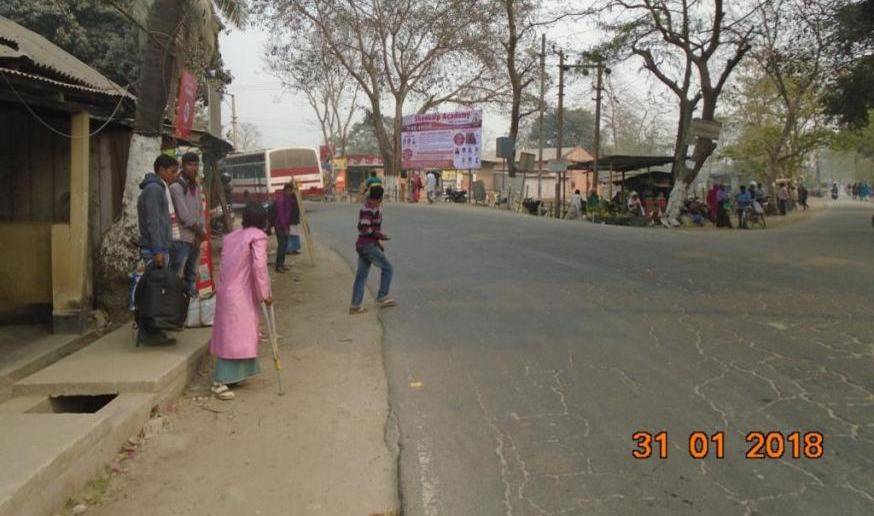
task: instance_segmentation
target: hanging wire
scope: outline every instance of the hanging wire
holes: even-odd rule
[[[19,93],[9,80],[5,70],[0,67],[0,73],[6,83],[13,92],[20,102],[37,121],[52,132],[68,139],[80,139],[93,137],[101,132],[112,122],[116,119],[115,117],[126,98],[126,95],[122,95],[111,114],[108,120],[93,132],[85,136],[76,136],[62,132],[56,129],[47,122],[35,112]],[[123,88],[127,95],[129,88],[136,83],[132,83]]]

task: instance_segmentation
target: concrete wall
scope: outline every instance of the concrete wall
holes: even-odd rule
[[[0,322],[7,321],[34,311],[44,311],[49,314],[52,301],[52,262],[51,258],[52,224],[43,222],[26,222],[24,223],[0,223],[0,261],[3,265],[0,269]]]

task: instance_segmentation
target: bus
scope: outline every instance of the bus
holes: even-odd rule
[[[293,178],[299,187],[302,196],[307,199],[324,199],[325,190],[323,173],[317,150],[312,148],[277,148],[257,151],[232,154],[219,161],[220,172],[231,177],[231,202],[235,207],[239,207],[250,201],[264,202],[273,198],[275,192],[279,191]]]

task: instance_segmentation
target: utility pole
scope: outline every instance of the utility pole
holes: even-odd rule
[[[544,32],[541,39],[540,70],[540,89],[539,124],[539,140],[538,163],[538,179],[537,192],[538,200],[542,200],[542,182],[543,160],[544,136],[544,128],[545,90],[545,64],[546,42],[546,36]]]
[[[231,108],[232,114],[231,118],[232,128],[232,135],[233,145],[234,149],[239,151],[238,144],[238,130],[236,110],[235,103],[235,95],[230,93],[231,101]]]
[[[593,165],[593,176],[596,192],[598,187],[599,175],[600,138],[601,110],[603,86],[603,73],[605,68],[602,62],[598,62],[596,66],[597,70],[596,89],[596,104],[595,123]]]
[[[556,159],[558,163],[562,163],[563,114],[565,57],[563,50],[559,50],[559,85],[558,96],[557,119],[556,144]],[[555,218],[561,218],[561,193],[563,189],[563,171],[556,172],[555,196]]]

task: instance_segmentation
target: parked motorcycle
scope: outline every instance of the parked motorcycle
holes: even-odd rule
[[[462,189],[463,190],[458,190],[450,187],[446,189],[444,196],[444,202],[467,203],[467,191]]]

